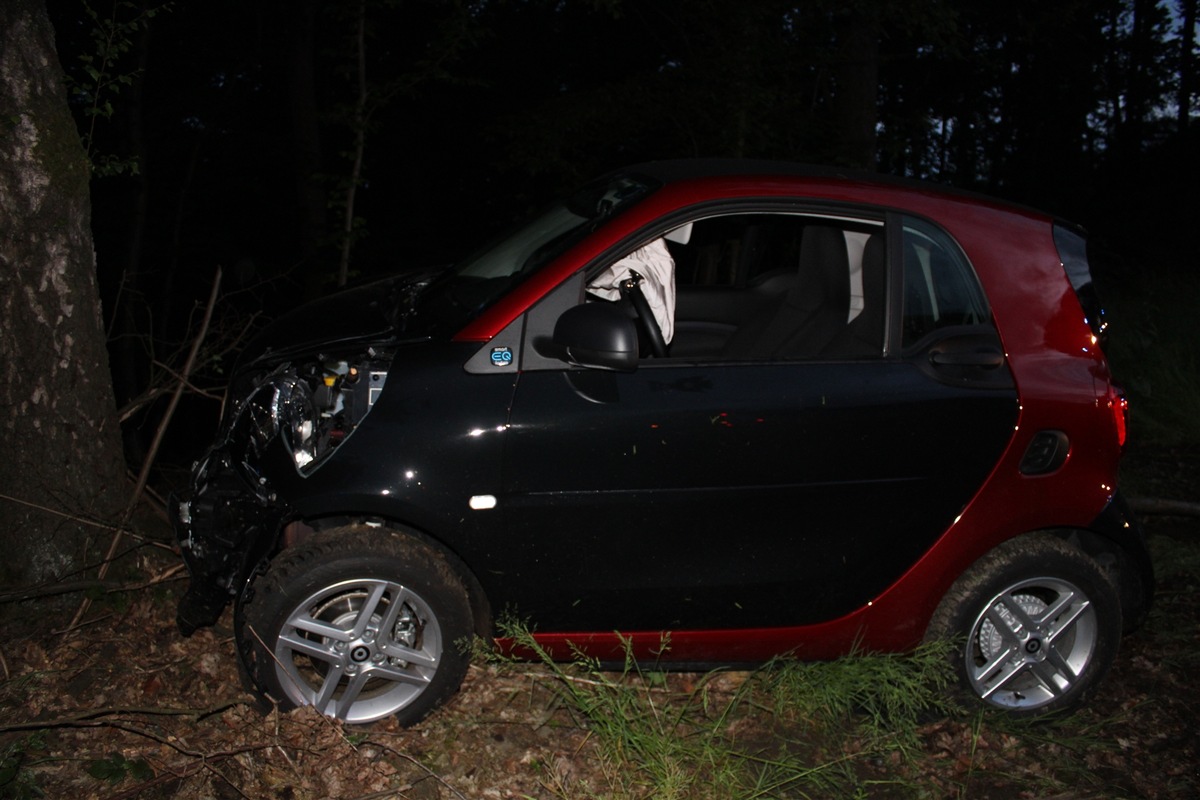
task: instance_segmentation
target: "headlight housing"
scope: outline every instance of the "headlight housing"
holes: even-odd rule
[[[313,403],[312,392],[304,381],[292,376],[285,376],[277,381],[271,404],[271,416],[283,438],[284,443],[298,470],[302,471],[316,459],[316,444],[317,414]]]
[[[366,416],[381,393],[386,380],[390,356],[367,352],[356,359],[316,360],[283,365],[271,373],[244,380],[253,387],[248,389],[245,400],[236,405],[224,440],[256,479],[262,478],[258,465],[276,438],[280,438],[298,473],[306,477],[349,437]]]

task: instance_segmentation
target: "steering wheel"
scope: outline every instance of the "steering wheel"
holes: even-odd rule
[[[643,277],[635,271],[630,270],[631,277],[624,280],[620,283],[620,291],[622,295],[629,299],[637,315],[637,323],[641,332],[644,333],[652,355],[658,358],[667,358],[667,346],[660,327],[640,287]]]

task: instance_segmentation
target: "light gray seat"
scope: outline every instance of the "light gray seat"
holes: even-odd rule
[[[822,225],[809,225],[804,230],[801,241],[796,284],[783,296],[767,302],[750,320],[731,336],[725,354],[737,358],[805,358],[820,355],[846,328],[849,311],[849,268],[845,236],[840,228]]]

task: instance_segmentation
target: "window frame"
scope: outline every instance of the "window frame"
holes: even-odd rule
[[[885,348],[886,353],[897,352],[903,357],[922,352],[927,346],[928,341],[939,337],[943,331],[986,327],[994,332],[995,326],[989,299],[973,263],[955,237],[939,224],[923,216],[905,212],[895,212],[891,215],[896,223],[890,227],[893,236],[889,249],[890,277],[895,290],[891,293],[889,307],[894,314],[893,321],[888,327],[890,348]],[[978,306],[974,309],[979,321],[972,323],[955,322],[943,325],[934,325],[909,342],[905,337],[907,277],[905,270],[905,249],[908,241],[907,232],[910,225],[925,238],[941,246],[952,259],[958,270],[958,275],[966,281]],[[936,291],[932,276],[927,274],[926,279],[930,299],[936,301]]]

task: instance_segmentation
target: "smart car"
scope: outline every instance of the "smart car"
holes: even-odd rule
[[[180,546],[192,579],[177,616],[183,634],[214,623],[231,603],[239,659],[257,688],[286,707],[308,704],[345,722],[418,721],[456,692],[467,670],[472,637],[495,638],[502,613],[527,621],[537,644],[553,657],[643,658],[665,668],[758,663],[776,656],[824,660],[854,651],[904,652],[927,640],[953,641],[955,675],[967,695],[1020,716],[1072,709],[1095,694],[1123,636],[1147,614],[1154,581],[1142,534],[1116,486],[1128,405],[1103,353],[1105,330],[1082,231],[1047,214],[923,183],[807,166],[740,161],[665,161],[631,167],[592,182],[453,268],[433,274],[403,274],[330,296],[280,318],[245,349],[233,373],[219,432],[175,508]]]

